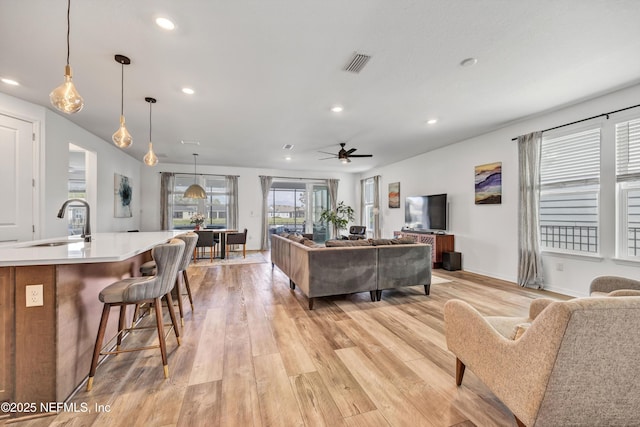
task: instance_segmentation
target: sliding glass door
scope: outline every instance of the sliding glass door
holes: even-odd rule
[[[326,184],[304,182],[274,181],[270,189],[268,211],[270,233],[277,233],[286,232],[290,233],[313,234],[313,241],[323,241],[327,239],[326,225],[319,221],[321,212],[328,207],[328,190]]]

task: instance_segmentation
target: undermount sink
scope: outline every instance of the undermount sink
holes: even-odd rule
[[[58,241],[48,242],[30,245],[27,247],[52,247],[66,245],[71,244],[76,242],[74,241],[70,241],[66,240],[68,241]]]

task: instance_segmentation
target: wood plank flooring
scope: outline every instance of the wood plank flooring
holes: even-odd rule
[[[487,315],[527,315],[530,300],[543,296],[558,299],[568,299],[561,295],[520,288],[514,284],[469,273],[435,270],[433,274],[451,281],[432,285],[430,296],[425,296],[421,286],[383,292],[382,302],[371,302],[368,293],[316,299],[314,311],[307,310],[307,300],[298,290],[290,291],[288,277],[268,263],[189,268],[189,275],[195,301],[194,314],[185,305],[185,324],[182,330],[182,345],[178,347],[173,333],[167,337],[170,379],[164,380],[159,350],[121,354],[111,358],[97,368],[93,392],[79,390],[70,402],[87,405],[91,412],[65,412],[42,418],[6,423],[18,427],[68,426],[448,426],[516,426],[512,413],[468,370],[462,387],[455,387],[455,358],[446,348],[443,325],[443,305],[450,298],[464,299]],[[132,341],[154,344],[153,329],[128,338]],[[102,405],[103,411],[96,411],[96,405]]]

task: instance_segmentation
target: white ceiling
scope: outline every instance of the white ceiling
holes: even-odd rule
[[[109,142],[119,123],[121,66],[113,60],[116,53],[131,57],[132,64],[125,67],[125,116],[135,144],[126,151],[140,160],[146,151],[149,138],[149,106],[143,99],[150,95],[159,101],[153,107],[153,143],[161,162],[193,164],[193,153],[198,152],[198,164],[356,172],[391,163],[501,127],[508,123],[539,112],[560,107],[640,82],[640,0],[393,0],[134,0],[73,0],[71,6],[71,62],[76,86],[86,102],[82,111],[67,118]],[[0,76],[21,82],[19,88],[0,84],[0,91],[50,108],[47,94],[62,82],[66,55],[66,0],[1,0],[0,5]],[[359,150],[354,154],[374,154],[345,165],[317,151],[337,152],[341,141]],[[356,51],[373,57],[359,75],[341,70]],[[172,33],[161,29],[153,22],[157,16],[170,17],[178,26]],[[469,56],[479,59],[474,67],[460,67],[460,62]],[[341,115],[329,111],[335,103],[345,106]],[[181,140],[200,140],[200,146],[180,145]],[[197,91],[191,97],[180,92],[185,85]],[[437,125],[426,125],[427,118],[438,117]],[[295,145],[289,153],[281,148],[284,144]]]

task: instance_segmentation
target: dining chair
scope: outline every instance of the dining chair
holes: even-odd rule
[[[194,262],[197,262],[198,254],[198,248],[202,248],[203,251],[206,247],[210,248],[210,261],[212,262],[215,255],[215,248],[219,241],[219,240],[215,238],[215,233],[211,231],[205,230],[197,230],[193,232],[198,233],[198,241],[194,250],[193,256],[194,258]]]
[[[243,245],[243,258],[246,258],[246,246],[247,234],[247,230],[245,227],[244,232],[227,233],[226,238],[226,253],[230,255],[229,248],[230,245]]]

